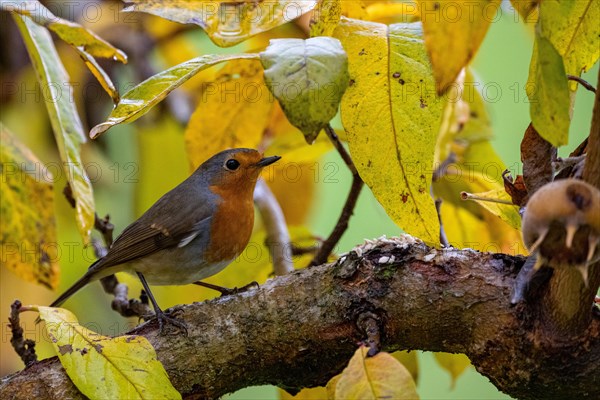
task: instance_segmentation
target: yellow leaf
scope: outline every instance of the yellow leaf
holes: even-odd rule
[[[327,389],[324,387],[316,387],[312,388],[304,388],[294,396],[282,389],[278,389],[279,399],[284,400],[323,400],[327,399]]]
[[[24,40],[39,83],[50,90],[42,90],[62,162],[70,186],[76,203],[76,224],[85,244],[89,242],[90,233],[94,223],[94,217],[95,210],[92,185],[84,169],[80,154],[80,145],[86,141],[81,122],[74,103],[72,99],[73,91],[69,83],[69,77],[62,64],[47,29],[34,23],[29,17],[14,14],[14,18]],[[62,93],[56,91],[57,83],[61,84],[63,89]]]
[[[600,3],[596,0],[578,0],[576,1],[541,1],[539,8],[540,17],[539,24],[542,36],[548,39],[563,58],[566,74],[580,76],[582,71],[588,71],[596,62],[600,56]],[[573,83],[573,89],[577,85]]]
[[[39,283],[51,289],[56,289],[58,282],[59,272],[54,207],[54,196],[51,182],[52,174],[44,169],[43,165],[28,148],[24,145],[0,122],[0,161],[2,165],[0,188],[0,221],[2,265],[26,281]]]
[[[369,4],[366,8],[367,15],[363,18],[358,18],[372,21],[389,24],[397,22],[414,22],[419,20],[419,14],[417,6],[414,2],[387,2],[373,2],[373,4]]]
[[[342,12],[341,0],[320,0],[313,12],[310,22],[310,37],[325,36],[331,36],[340,19]]]
[[[435,358],[438,364],[450,374],[451,378],[451,388],[453,389],[458,378],[471,364],[467,356],[463,354],[439,353],[434,353]]]
[[[266,2],[229,1],[185,1],[165,2],[153,0],[132,0],[127,8],[123,9],[124,12],[139,11],[156,15],[180,23],[195,23],[205,30],[214,43],[222,47],[229,47],[244,41],[251,36],[271,29],[297,18],[311,10],[316,6],[317,0],[277,0]]]
[[[435,2],[428,0],[419,0],[418,4],[423,26],[426,47],[432,63],[438,93],[443,93],[456,78],[461,70],[471,61],[483,40],[491,22],[495,17],[501,0],[440,0]]]
[[[463,198],[465,200],[473,200],[490,212],[498,217],[515,229],[519,230],[521,226],[521,219],[518,210],[519,206],[513,205],[510,195],[502,188],[501,188],[481,193],[464,193]]]
[[[340,374],[337,375],[330,379],[326,386],[326,391],[327,397],[325,397],[329,400],[334,400],[336,399],[335,395],[336,391],[336,387],[338,382],[342,375]]]
[[[341,40],[349,58],[350,84],[342,100],[342,121],[347,132],[350,151],[360,176],[371,189],[390,217],[406,232],[420,238],[430,245],[438,243],[439,231],[438,217],[430,193],[433,157],[444,101],[435,95],[433,78],[423,42],[420,23],[386,25],[343,18],[334,35]]]
[[[398,400],[405,399],[419,399],[415,384],[408,370],[397,360],[388,353],[381,352],[374,356],[367,358],[368,348],[361,346],[355,353],[336,384],[335,399],[351,400],[386,399],[386,398]]]
[[[100,335],[78,324],[76,317],[66,309],[37,306],[41,319],[45,321],[49,337],[65,370],[73,382],[84,395],[91,399],[154,399],[158,398],[171,399],[181,399],[181,395],[173,387],[163,366],[157,359],[155,351],[151,344],[142,336],[129,335],[112,338]]]
[[[410,373],[416,384],[418,382],[419,372],[419,368],[418,355],[416,351],[408,351],[398,351],[391,354],[394,358],[398,360]]]
[[[541,0],[510,0],[513,7],[521,16],[525,22],[534,22],[537,18],[536,14],[538,9],[539,4]]]
[[[319,135],[312,145],[308,145],[300,131],[291,125],[276,101],[273,112],[266,130],[274,136],[264,153],[278,155],[283,158],[262,175],[264,177],[283,210],[288,225],[303,225],[311,209],[311,205],[314,199],[315,187],[317,183],[334,183],[338,181],[339,165],[334,163],[321,164],[318,160],[333,147],[327,136]]]
[[[109,95],[115,104],[119,101],[120,97],[119,93],[117,89],[108,75],[95,59],[95,58],[81,48],[77,47],[75,49],[80,56],[84,62],[89,71],[93,74],[102,87]]]
[[[450,244],[457,248],[471,248],[477,250],[482,251],[484,246],[491,242],[489,230],[482,212],[476,214],[467,209],[448,202],[443,201],[441,207],[441,215],[444,231]]]
[[[263,132],[270,119],[273,102],[273,98],[264,83],[262,66],[259,60],[232,60],[219,72],[214,81],[204,83],[198,106],[191,118],[185,132],[186,150],[193,169],[216,153],[225,149],[239,147],[258,148],[263,136]]]
[[[456,81],[459,97],[455,97],[454,87],[447,92],[447,97],[458,100],[447,102],[436,148],[436,165],[442,165],[450,160],[454,160],[433,184],[434,195],[443,199],[441,209],[442,221],[447,238],[452,245],[459,248],[468,247],[483,251],[504,251],[513,253],[523,253],[520,231],[520,218],[512,206],[504,211],[504,206],[494,211],[509,220],[514,228],[508,225],[493,214],[473,202],[461,201],[460,192],[482,192],[493,191],[504,192],[502,172],[507,168],[495,152],[490,142],[492,135],[491,125],[482,96],[477,89],[478,84],[470,71],[466,69],[466,73],[461,73]]]

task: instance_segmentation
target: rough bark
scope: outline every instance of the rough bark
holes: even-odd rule
[[[434,250],[409,237],[396,240],[383,239],[360,247],[335,263],[305,269],[271,280],[256,290],[201,303],[182,306],[184,319],[189,326],[189,336],[158,336],[156,324],[146,323],[136,332],[147,337],[154,346],[175,387],[187,398],[214,398],[247,386],[265,384],[272,384],[294,391],[305,386],[322,385],[344,368],[359,342],[366,338],[356,323],[366,314],[375,315],[379,323],[382,350],[416,349],[466,353],[480,373],[488,377],[500,390],[520,399],[583,398],[600,398],[600,318],[592,317],[586,331],[580,337],[563,340],[547,334],[537,315],[538,309],[530,304],[509,305],[514,278],[525,259],[519,257],[454,249]],[[0,398],[82,398],[55,357],[3,379],[0,386]],[[543,285],[533,293],[533,302],[543,301],[548,285]],[[591,313],[591,303],[584,312]]]

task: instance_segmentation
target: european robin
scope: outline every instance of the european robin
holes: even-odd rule
[[[58,307],[75,293],[89,283],[121,271],[136,273],[151,301],[162,332],[164,320],[185,330],[185,324],[168,316],[160,309],[151,292],[148,285],[181,285],[193,283],[218,273],[233,261],[245,248],[251,235],[254,219],[253,192],[262,168],[279,160],[280,156],[264,157],[256,150],[240,148],[220,152],[199,166],[191,176],[169,192],[164,195],[137,220],[127,227],[116,239],[105,256],[91,265],[86,273],[56,300],[50,306]]]

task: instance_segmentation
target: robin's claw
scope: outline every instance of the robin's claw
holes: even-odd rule
[[[158,320],[160,335],[165,335],[168,333],[165,329],[168,324],[169,324],[176,328],[176,331],[182,331],[186,337],[188,334],[187,324],[184,322],[175,318],[174,315],[176,313],[180,313],[183,311],[181,309],[175,311],[175,313],[169,312],[162,312],[158,313],[150,319],[156,319]]]

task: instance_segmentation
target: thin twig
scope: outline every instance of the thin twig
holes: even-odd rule
[[[22,305],[19,300],[15,300],[11,306],[11,313],[9,319],[9,325],[11,329],[12,336],[10,342],[16,352],[27,367],[37,362],[37,356],[35,350],[35,341],[29,339],[25,339],[23,335],[23,330],[20,324],[20,310]]]
[[[575,81],[579,83],[585,88],[590,91],[594,93],[596,93],[596,88],[589,83],[583,79],[577,76],[571,75],[567,75],[568,80],[570,80]]]
[[[441,211],[441,206],[443,201],[442,199],[438,197],[439,198],[435,198],[435,205],[439,223],[440,229],[439,237],[441,245],[445,247],[449,247],[450,245],[449,241],[445,232],[442,220]]]
[[[450,152],[445,160],[441,162],[439,166],[434,170],[432,177],[432,181],[435,182],[442,178],[443,177],[447,174],[448,168],[451,164],[453,164],[457,162],[457,157],[456,153],[452,152]]]
[[[349,220],[352,215],[359,195],[364,183],[359,175],[355,166],[349,154],[343,146],[331,125],[326,125],[325,131],[349,169],[352,173],[353,179],[351,188],[337,223],[330,235],[321,245],[317,253],[309,265],[319,265],[325,263],[330,254],[339,241],[342,236],[347,229]]]

